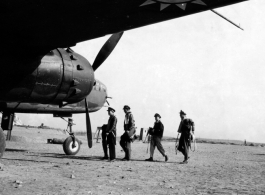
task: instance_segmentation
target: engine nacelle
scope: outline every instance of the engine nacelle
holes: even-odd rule
[[[1,101],[12,102],[18,102],[37,103],[59,105],[78,102],[84,99],[91,91],[93,87],[95,79],[94,78],[94,72],[88,61],[83,57],[70,49],[65,50],[63,49],[56,49],[35,61],[30,64],[25,65],[23,71],[25,72],[22,77],[18,78],[14,85],[5,95],[1,97]]]

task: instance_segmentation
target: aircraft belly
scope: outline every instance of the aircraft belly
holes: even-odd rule
[[[63,113],[73,113],[71,114],[77,113],[75,114],[81,113],[85,113],[85,108],[80,104],[70,104],[64,107],[60,108],[59,106],[53,105],[49,105],[33,103],[22,103],[18,105],[17,103],[7,103],[7,105],[6,109],[9,110],[16,110],[16,113],[35,113],[44,114]],[[100,109],[102,107],[98,106],[92,106],[94,107],[89,107],[89,112],[94,112]]]
[[[34,87],[36,80],[36,76],[35,78],[36,72],[32,72],[34,73],[32,74],[21,81],[18,86],[12,88],[8,91],[3,99],[9,102],[16,101],[24,101],[28,100],[29,97]]]
[[[19,101],[17,102],[28,100],[29,97],[34,87],[36,81],[37,69],[39,65],[40,58],[35,60],[24,62],[20,62],[22,63],[18,65],[18,63],[13,59],[4,63],[1,68],[5,71],[0,71],[0,81],[2,84],[0,87],[0,101],[7,102]]]

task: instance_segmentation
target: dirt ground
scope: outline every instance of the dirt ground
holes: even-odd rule
[[[256,194],[265,194],[265,147],[257,147],[215,144],[198,144],[198,150],[192,154],[188,164],[179,164],[184,160],[181,154],[175,155],[174,142],[163,142],[164,147],[169,156],[169,160],[166,164],[161,154],[156,149],[154,158],[157,162],[145,162],[144,159],[148,158],[147,149],[147,144],[140,142],[133,143],[132,148],[132,160],[128,162],[120,161],[125,156],[119,145],[116,146],[117,162],[109,162],[105,160],[101,160],[102,155],[102,150],[101,143],[94,143],[93,149],[88,149],[85,137],[79,137],[83,142],[80,152],[75,156],[65,156],[61,145],[47,144],[47,138],[62,138],[67,136],[58,131],[53,130],[33,129],[20,128],[16,127],[13,132],[13,141],[7,142],[7,149],[4,156],[0,161],[0,195],[49,194],[98,194],[102,195],[107,194],[135,194],[139,195],[160,194]]]

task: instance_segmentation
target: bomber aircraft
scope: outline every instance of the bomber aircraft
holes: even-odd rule
[[[85,113],[87,130],[88,146],[92,148],[92,135],[89,114],[102,108],[107,100],[107,89],[105,85],[95,78],[94,73],[110,54],[120,39],[124,31],[188,15],[210,10],[222,17],[239,28],[236,24],[216,12],[214,9],[245,1],[247,0],[77,0],[73,1],[53,0],[1,0],[1,42],[0,53],[1,57],[0,86],[0,110],[3,114],[1,126],[3,130],[11,130],[14,118],[14,113],[41,113],[52,114],[56,117],[69,117],[77,113]],[[103,46],[92,65],[83,57],[70,48],[80,42],[104,36],[109,34],[113,34]],[[65,154],[74,154],[78,151],[80,146],[72,134],[64,141]],[[6,146],[4,133],[0,129],[0,159],[3,155]]]

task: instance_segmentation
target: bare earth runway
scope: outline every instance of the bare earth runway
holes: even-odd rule
[[[145,162],[144,159],[150,156],[146,153],[147,145],[140,142],[133,143],[132,161],[128,162],[120,161],[124,156],[119,145],[116,146],[117,156],[118,160],[111,163],[101,160],[102,154],[102,150],[101,143],[94,143],[93,149],[88,149],[85,137],[79,137],[83,142],[80,152],[75,156],[68,156],[64,155],[61,145],[46,144],[47,138],[60,138],[67,137],[60,132],[51,130],[27,129],[16,127],[13,133],[15,141],[7,142],[7,150],[4,156],[0,161],[0,195],[31,194],[98,194],[102,195],[107,194],[142,194],[146,195],[151,194],[249,194],[265,194],[265,147],[259,147],[242,146],[211,144],[198,144],[198,151],[191,154],[191,158],[189,164],[184,165],[179,163],[183,161],[183,157],[181,154],[175,155],[174,142],[163,142],[165,149],[169,155],[169,160],[166,164],[163,158],[156,149],[154,158],[158,162]]]

